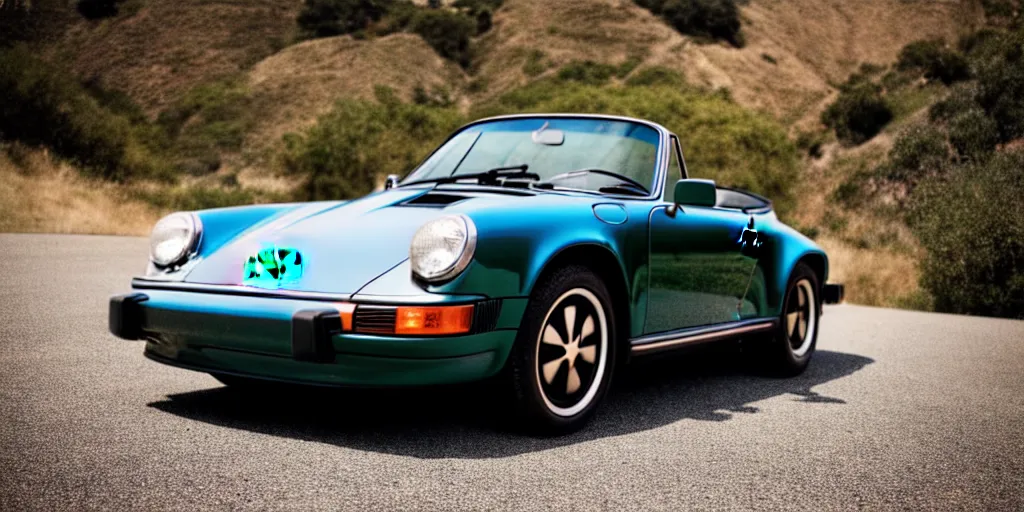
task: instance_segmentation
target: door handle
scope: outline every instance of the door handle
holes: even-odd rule
[[[747,256],[756,257],[757,250],[761,247],[762,243],[760,239],[757,231],[754,227],[754,219],[751,215],[747,226],[742,230],[739,242],[741,246],[741,253]]]

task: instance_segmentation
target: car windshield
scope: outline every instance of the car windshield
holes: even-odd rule
[[[650,126],[632,121],[593,118],[533,117],[499,120],[474,125],[454,136],[402,182],[409,183],[483,173],[490,170],[527,165],[529,173],[538,175],[538,182],[558,187],[596,191],[628,185],[629,179],[643,186],[643,192],[652,190],[660,141],[658,132]]]

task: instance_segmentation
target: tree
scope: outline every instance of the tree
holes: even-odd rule
[[[1014,206],[1024,194],[1024,152],[1013,151],[998,154],[986,163],[962,166],[946,177],[929,180],[916,191],[910,224],[928,253],[921,266],[921,284],[934,296],[936,310],[944,312],[1024,318],[1024,215],[1016,214]]]

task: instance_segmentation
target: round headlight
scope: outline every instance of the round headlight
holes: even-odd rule
[[[413,237],[410,249],[410,257],[412,272],[421,279],[432,282],[442,281],[454,277],[466,268],[472,258],[476,241],[476,231],[472,220],[463,215],[453,215],[435,219],[422,226]]]
[[[153,229],[150,237],[151,247],[151,259],[154,264],[160,267],[166,267],[183,262],[195,247],[200,233],[200,221],[194,214],[178,212],[169,215],[159,220]]]

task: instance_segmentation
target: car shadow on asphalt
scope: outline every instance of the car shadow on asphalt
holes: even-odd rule
[[[686,419],[702,421],[726,421],[738,414],[756,414],[759,410],[755,403],[769,398],[788,395],[797,401],[836,407],[846,403],[843,397],[821,395],[812,388],[850,375],[875,361],[861,355],[819,350],[803,375],[787,379],[764,377],[747,372],[731,351],[711,349],[627,366],[592,422],[578,433],[552,438],[528,437],[506,427],[492,388],[480,384],[399,390],[334,390],[288,386],[260,393],[242,391],[222,386],[174,395],[148,405],[163,412],[220,426],[368,451],[426,458],[481,458],[504,457],[656,428]]]

